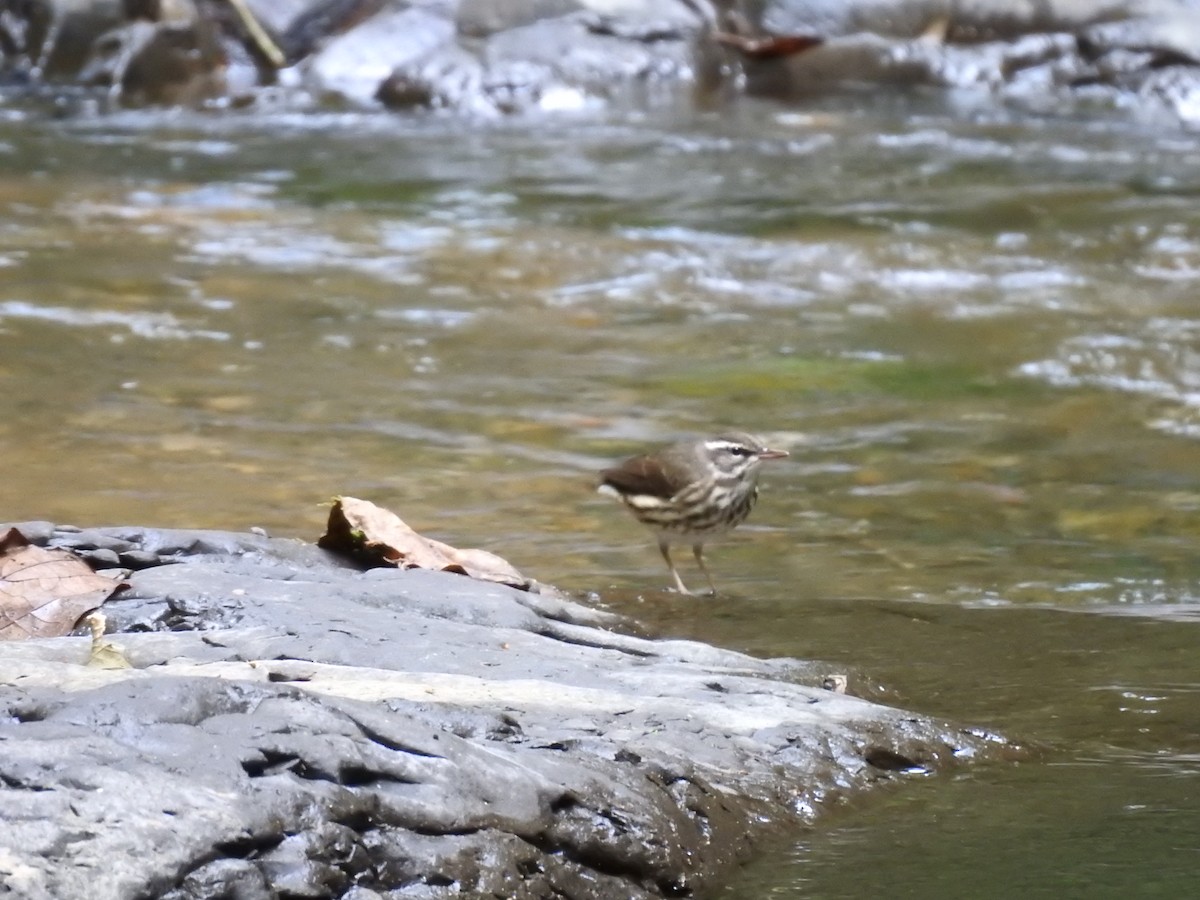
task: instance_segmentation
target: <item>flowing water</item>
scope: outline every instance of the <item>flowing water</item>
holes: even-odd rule
[[[352,113],[136,113],[62,119],[10,104],[0,119],[0,260],[0,519],[249,529],[315,539],[331,495],[371,498],[433,537],[499,552],[527,573],[644,620],[661,633],[696,637],[759,654],[820,658],[870,697],[1002,732],[1033,748],[1027,759],[902,782],[783,838],[730,882],[725,898],[909,896],[1181,897],[1194,893],[1200,874],[1200,385],[1200,135],[1088,117],[1033,117],[982,103],[861,95],[792,108],[747,102],[716,110],[663,109],[598,118],[476,123]],[[794,453],[765,471],[763,497],[750,523],[709,554],[723,593],[713,600],[674,596],[650,537],[592,487],[596,468],[646,445],[729,426],[761,432]]]

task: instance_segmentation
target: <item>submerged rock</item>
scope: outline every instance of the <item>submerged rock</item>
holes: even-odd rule
[[[728,871],[769,828],[809,822],[831,803],[876,784],[942,768],[1003,742],[817,686],[823,675],[813,664],[753,658],[699,643],[633,637],[625,620],[564,599],[551,589],[521,591],[448,573],[355,568],[313,546],[251,535],[124,528],[80,531],[34,522],[20,527],[34,541],[139,564],[128,590],[103,606],[116,644],[133,666],[126,669],[89,668],[87,639],[65,638],[0,645],[0,702],[4,709],[0,766],[0,871],[9,887],[28,900],[302,896],[387,897],[650,898],[694,894]]]

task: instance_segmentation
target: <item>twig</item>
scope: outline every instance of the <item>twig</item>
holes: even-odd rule
[[[285,55],[247,6],[243,0],[226,0],[234,9],[258,49],[272,66],[278,69],[285,67],[287,60]]]

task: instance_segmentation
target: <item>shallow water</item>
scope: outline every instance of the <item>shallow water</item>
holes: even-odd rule
[[[1033,118],[977,102],[857,96],[796,109],[747,102],[715,112],[671,108],[609,117],[486,124],[346,113],[205,116],[162,112],[57,120],[11,106],[0,124],[0,439],[6,463],[0,518],[248,529],[314,539],[333,494],[372,498],[434,537],[498,551],[527,573],[644,619],[657,629],[765,654],[822,658],[867,696],[1000,731],[1036,749],[1028,761],[914,780],[791,837],[736,877],[726,896],[972,896],[1019,891],[1040,896],[1181,896],[1195,870],[1200,817],[1200,664],[1197,660],[1200,506],[1200,215],[1200,136],[1085,118]],[[794,453],[765,472],[763,497],[749,525],[709,552],[723,595],[698,601],[673,595],[650,539],[592,487],[595,469],[644,445],[727,426],[758,430]]]

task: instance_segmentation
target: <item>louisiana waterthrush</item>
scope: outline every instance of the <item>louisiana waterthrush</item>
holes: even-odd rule
[[[619,498],[637,520],[654,530],[660,551],[680,593],[689,594],[669,554],[672,543],[690,543],[695,557],[714,594],[717,590],[703,557],[703,544],[711,538],[732,530],[747,518],[757,499],[760,462],[788,456],[788,451],[769,449],[760,439],[745,433],[733,432],[699,440],[679,442],[647,454],[631,457],[618,466],[601,471],[600,492]]]

